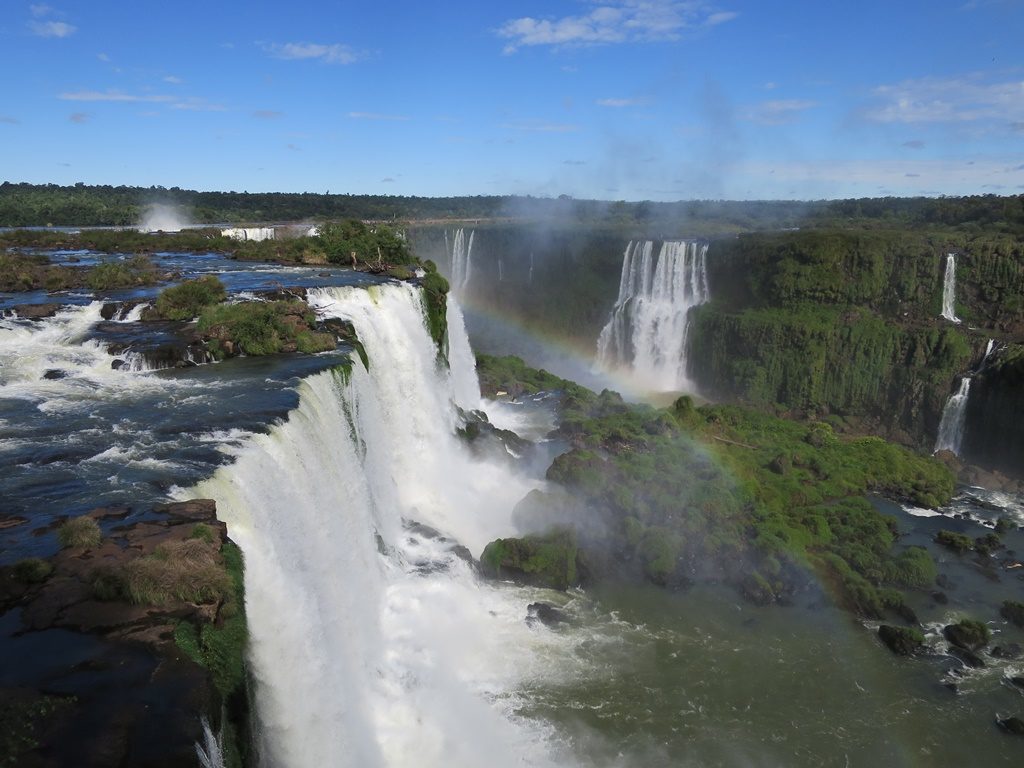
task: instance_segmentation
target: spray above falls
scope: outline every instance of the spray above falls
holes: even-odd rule
[[[629,242],[624,255],[618,297],[608,321],[598,339],[597,366],[607,372],[625,371],[641,385],[654,391],[692,390],[693,386],[687,375],[686,352],[690,310],[709,300],[706,264],[707,243],[692,241],[664,241],[655,256],[655,242],[649,240]]]

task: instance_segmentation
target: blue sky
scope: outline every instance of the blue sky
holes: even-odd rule
[[[797,198],[995,193],[1021,194],[1024,184],[1024,0],[960,0],[956,2],[794,2],[635,0],[519,2],[233,2],[66,0],[34,4],[5,1],[0,33],[5,86],[0,104],[0,180],[176,186],[201,189],[436,195],[525,194],[635,200]]]

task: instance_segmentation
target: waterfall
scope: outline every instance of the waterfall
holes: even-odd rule
[[[255,705],[263,764],[277,766],[334,766],[547,765],[555,763],[548,727],[515,716],[516,689],[522,680],[558,677],[562,665],[549,662],[560,633],[531,631],[524,621],[527,598],[516,589],[481,583],[453,547],[456,541],[478,554],[489,539],[513,534],[511,509],[535,484],[506,467],[473,458],[452,433],[460,421],[452,402],[475,394],[468,381],[465,331],[457,307],[448,313],[452,371],[436,362],[436,349],[427,332],[420,290],[405,283],[363,288],[312,289],[308,299],[321,315],[350,319],[369,356],[369,371],[356,361],[349,373],[339,370],[316,374],[300,383],[300,403],[287,420],[239,448],[234,462],[180,496],[216,498],[218,514],[244,552],[250,663],[256,683]]]
[[[625,369],[647,388],[660,391],[693,390],[687,375],[686,348],[690,309],[709,300],[706,270],[707,244],[691,241],[665,241],[655,257],[653,241],[634,241],[629,243],[624,254],[618,297],[610,318],[598,338],[597,366],[607,371]]]
[[[942,309],[941,316],[947,320],[956,323],[962,322],[955,314],[955,274],[956,268],[955,255],[951,253],[947,257],[943,286]]]
[[[940,422],[939,430],[934,452],[949,450],[958,456],[963,436],[966,417],[966,408],[971,382],[971,376],[965,376],[961,381],[958,391],[949,398],[944,408]]]
[[[445,240],[450,259],[450,281],[452,291],[458,296],[463,295],[468,286],[471,275],[472,267],[471,259],[475,230],[471,230],[467,239],[463,228],[459,228],[454,233],[450,244],[448,232],[445,232]]]
[[[950,396],[944,407],[940,422],[937,439],[933,452],[948,450],[959,456],[965,429],[967,406],[973,373],[962,378],[957,392]],[[976,374],[984,370],[995,347],[995,339],[989,339],[982,359],[975,371]]]

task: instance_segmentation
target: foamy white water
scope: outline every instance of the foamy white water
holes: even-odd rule
[[[966,420],[966,411],[971,383],[971,376],[965,376],[961,381],[957,392],[950,396],[943,410],[934,451],[948,450],[959,456]]]
[[[247,604],[263,763],[276,766],[351,766],[530,765],[563,764],[544,725],[515,717],[516,692],[526,681],[565,674],[573,664],[562,656],[563,635],[529,628],[523,620],[530,592],[480,583],[469,566],[451,551],[451,541],[438,540],[403,522],[414,519],[479,553],[488,540],[512,533],[511,508],[534,485],[506,468],[474,460],[454,436],[458,379],[469,376],[464,354],[453,355],[451,371],[438,362],[436,349],[425,328],[420,290],[410,285],[391,284],[367,289],[332,288],[310,291],[310,301],[321,313],[351,319],[371,361],[368,372],[357,361],[348,377],[340,371],[319,373],[300,384],[300,404],[286,422],[244,444],[234,462],[183,495],[217,499],[219,515],[245,553]],[[457,313],[449,313],[450,347],[461,350],[465,333]]]
[[[955,315],[955,279],[956,263],[954,254],[948,254],[947,258],[943,284],[942,311],[940,316],[954,323],[959,323],[962,321]]]
[[[687,374],[686,352],[690,309],[709,300],[706,268],[707,244],[688,241],[665,241],[655,257],[653,241],[635,241],[628,244],[624,256],[618,297],[610,318],[598,338],[597,367],[609,372],[625,371],[641,386],[654,391],[692,391],[694,387]]]

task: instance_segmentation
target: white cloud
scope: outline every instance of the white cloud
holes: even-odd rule
[[[102,62],[109,63],[111,60],[108,54],[102,52],[97,54],[97,59]]]
[[[643,99],[621,98],[605,98],[601,99],[598,99],[595,103],[600,106],[612,108],[620,108],[643,105],[645,103]]]
[[[764,101],[750,108],[743,113],[743,118],[747,120],[765,125],[780,125],[790,123],[798,119],[801,113],[816,106],[816,102],[807,100],[793,99]]]
[[[43,4],[33,4],[29,6],[31,15],[38,18],[41,18],[56,13],[55,9],[50,6]]]
[[[174,97],[164,95],[148,94],[139,95],[126,93],[116,90],[108,90],[104,92],[89,90],[74,92],[67,92],[59,94],[57,98],[62,100],[71,101],[94,102],[166,102],[175,101]]]
[[[599,6],[585,14],[543,19],[524,17],[509,20],[497,29],[497,35],[509,41],[504,48],[504,53],[511,54],[523,47],[543,45],[563,46],[572,45],[595,45],[645,41],[677,40],[684,30],[719,25],[735,18],[737,13],[718,10],[702,0],[606,0]]]
[[[361,56],[348,46],[340,44],[322,44],[302,42],[301,43],[267,44],[262,46],[265,51],[276,58],[288,60],[319,60],[325,63],[338,64],[349,64],[358,60]]]
[[[162,78],[163,82],[176,85],[184,82],[180,77],[169,75]]]
[[[29,27],[34,34],[41,37],[52,38],[64,38],[70,36],[76,31],[76,27],[65,22],[57,21],[34,21],[29,23]]]
[[[390,121],[409,121],[411,118],[407,116],[365,112],[349,112],[347,116],[354,119]]]
[[[983,120],[1004,123],[1024,119],[1024,81],[986,82],[979,72],[951,78],[925,78],[904,81],[897,84],[879,86],[873,91],[879,103],[866,111],[866,117],[873,121],[887,123],[941,123],[970,122]]]

